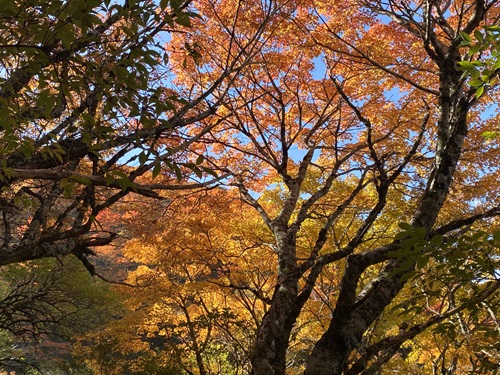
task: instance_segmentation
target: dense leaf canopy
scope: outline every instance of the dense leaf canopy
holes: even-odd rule
[[[110,373],[249,373],[263,375],[292,373],[317,374],[374,374],[380,371],[461,373],[493,371],[499,357],[493,338],[498,332],[500,147],[494,136],[498,130],[498,72],[500,2],[496,0],[417,1],[393,0],[263,0],[131,1],[121,2],[5,0],[0,3],[4,27],[0,33],[0,103],[2,155],[0,169],[0,265],[74,254],[94,274],[89,257],[99,247],[115,243],[132,263],[126,284],[134,286],[127,302],[130,313],[90,338],[95,348],[79,347],[90,368],[99,368],[105,361]]]

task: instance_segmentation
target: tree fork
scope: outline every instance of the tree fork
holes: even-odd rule
[[[462,147],[467,131],[466,117],[470,106],[462,91],[461,72],[457,70],[457,64],[460,59],[457,45],[452,44],[443,60],[438,63],[440,74],[439,98],[440,114],[437,124],[438,132],[438,140],[434,167],[430,174],[426,188],[411,221],[412,226],[416,228],[423,227],[429,233],[433,226],[448,194],[454,173],[460,157]],[[384,310],[404,286],[406,282],[400,281],[405,271],[395,272],[401,267],[398,260],[390,260],[370,286],[369,294],[360,305],[351,299],[342,299],[345,283],[341,284],[339,298],[328,329],[316,344],[307,362],[306,375],[339,375],[348,370],[347,363],[350,354],[359,346],[363,335],[369,327]],[[353,293],[362,274],[370,264],[356,264],[358,258],[355,256],[348,258],[343,280],[351,279],[349,285],[354,286]],[[352,272],[353,266],[358,272]]]

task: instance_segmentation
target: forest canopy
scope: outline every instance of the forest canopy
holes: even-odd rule
[[[95,333],[82,332],[75,349],[89,373],[284,374],[349,374],[402,373],[427,374],[491,373],[498,370],[500,355],[497,346],[500,275],[498,98],[500,3],[496,0],[416,1],[343,0],[164,0],[160,1],[2,0],[0,40],[0,265],[48,273],[52,288],[43,298],[58,294],[67,277],[51,261],[71,264],[75,257],[89,273],[106,279],[103,259],[111,259],[125,276],[115,291],[125,304],[95,324]],[[20,283],[5,272],[3,300],[39,290],[23,287],[35,279],[18,271]],[[37,322],[51,302],[42,298],[41,310],[26,322],[33,335],[58,333],[56,328]],[[7,321],[2,328],[15,337]]]

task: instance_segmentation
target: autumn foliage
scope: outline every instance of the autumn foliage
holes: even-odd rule
[[[90,336],[80,337],[76,354],[93,373],[276,374],[368,374],[385,373],[438,374],[492,373],[498,370],[499,244],[499,144],[495,137],[498,127],[498,52],[500,5],[497,0],[429,1],[216,0],[143,2],[130,0],[122,4],[89,4],[90,20],[74,22],[72,38],[57,28],[80,13],[58,13],[54,4],[45,13],[36,9],[24,17],[49,22],[54,35],[41,41],[36,31],[28,29],[30,43],[19,59],[10,51],[0,98],[7,114],[17,113],[2,133],[7,144],[2,172],[2,264],[75,254],[90,272],[103,277],[94,257],[99,245],[112,246],[127,260],[128,273],[116,290],[125,297],[125,312]],[[54,93],[61,111],[26,112],[33,96],[46,103]],[[85,24],[91,22],[102,32],[98,37]],[[36,53],[40,42],[48,61]],[[42,68],[29,70],[31,58]]]

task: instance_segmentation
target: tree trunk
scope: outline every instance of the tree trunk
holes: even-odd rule
[[[363,334],[404,286],[401,277],[405,272],[394,274],[394,270],[400,269],[399,261],[394,259],[390,260],[384,255],[370,254],[370,256],[362,253],[352,255],[348,258],[340,289],[339,297],[328,329],[316,344],[307,362],[306,375],[333,375],[342,374],[347,368],[349,356],[360,345]],[[440,78],[439,97],[440,116],[437,123],[438,139],[434,167],[429,176],[426,188],[411,222],[413,227],[425,228],[429,232],[433,226],[448,194],[454,173],[459,160],[464,139],[467,132],[467,123],[466,118],[470,105],[466,94],[460,85],[461,72],[456,69],[460,56],[457,49],[450,47],[448,53],[439,63]],[[370,265],[389,260],[375,280],[359,294],[357,294],[357,284],[363,273]]]
[[[261,326],[259,327],[252,357],[252,375],[284,375],[286,370],[286,357],[289,341],[292,326],[287,324],[288,316],[287,312],[291,308],[290,300],[292,296],[285,290],[276,290],[272,306],[264,316]]]
[[[291,313],[296,302],[297,298],[298,288],[297,267],[296,263],[295,232],[288,230],[283,230],[281,235],[275,235],[280,249],[279,257],[278,282],[273,295],[271,306],[265,315],[257,333],[256,341],[254,345],[252,356],[252,375],[284,375],[286,370],[286,357],[291,331],[296,319],[295,315]]]
[[[390,302],[404,285],[397,276],[390,276],[395,266],[385,268],[373,283],[373,289],[370,293],[369,298],[353,303],[348,303],[346,298],[340,295],[329,326],[327,330],[316,344],[307,362],[307,368],[305,374],[312,375],[342,374],[346,368],[348,358],[352,351],[360,345],[363,334]],[[341,286],[341,293],[346,293],[348,279],[356,277],[365,267],[360,264],[356,264],[357,258],[350,256]]]

